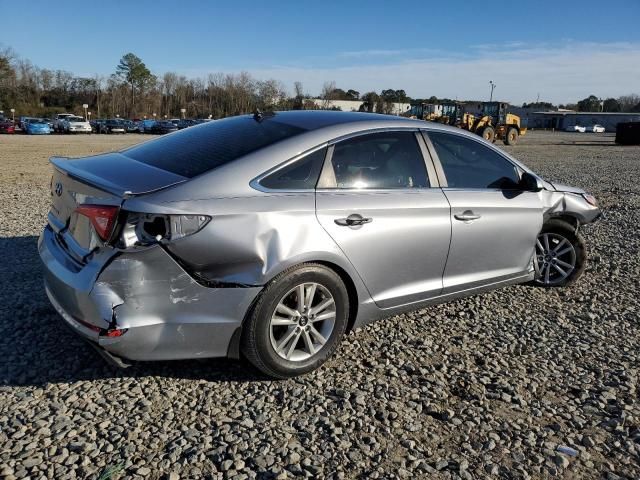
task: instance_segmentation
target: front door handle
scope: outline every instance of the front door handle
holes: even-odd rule
[[[481,216],[476,214],[471,210],[466,210],[461,214],[456,214],[455,213],[454,218],[461,221],[469,222],[481,218]]]
[[[340,226],[357,226],[373,222],[372,221],[372,218],[363,217],[358,214],[352,214],[345,218],[339,218],[334,220],[334,223]]]

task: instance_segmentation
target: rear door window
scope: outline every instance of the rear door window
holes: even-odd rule
[[[251,116],[241,116],[210,122],[131,147],[121,152],[126,156],[146,164],[189,178],[199,175],[277,142],[307,131],[301,127],[290,125],[268,117],[258,122]]]
[[[325,185],[330,188],[353,189],[392,189],[425,188],[429,186],[424,158],[417,142],[414,132],[408,131],[400,132],[386,132],[367,134],[340,142],[335,145],[331,161],[335,178],[331,180],[334,185]]]

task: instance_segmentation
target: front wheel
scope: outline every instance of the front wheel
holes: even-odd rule
[[[507,145],[516,145],[518,141],[519,133],[518,129],[512,127],[507,130],[507,133],[504,142]]]
[[[552,219],[545,224],[537,238],[534,257],[535,281],[538,285],[549,287],[560,287],[568,285],[576,281],[582,274],[585,268],[587,252],[585,241],[572,225],[562,220]]]
[[[253,365],[264,373],[275,378],[287,378],[307,373],[319,367],[335,352],[346,329],[349,309],[349,300],[346,288],[340,277],[333,271],[321,265],[315,264],[306,264],[285,272],[271,281],[262,293],[243,327],[241,346],[243,354]]]
[[[489,126],[486,126],[481,130],[480,135],[487,141],[493,143],[495,140],[495,131],[493,127]]]

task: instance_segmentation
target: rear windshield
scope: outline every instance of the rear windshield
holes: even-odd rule
[[[127,156],[143,163],[189,178],[199,175],[255,151],[304,132],[303,128],[279,122],[270,117],[257,122],[252,116],[242,116],[209,122],[197,127],[182,130],[177,133],[132,147],[122,152]]]

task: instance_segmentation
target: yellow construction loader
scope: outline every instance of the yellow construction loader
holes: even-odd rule
[[[522,127],[520,117],[514,114],[507,113],[509,104],[501,102],[484,102],[482,105],[482,113],[477,115],[470,113],[463,113],[462,120],[458,126],[481,136],[486,140],[490,142],[501,140],[507,145],[515,145],[520,137],[526,134],[526,127]]]
[[[457,125],[461,121],[463,110],[463,104],[456,102],[446,102],[448,103],[436,104],[423,103],[421,104],[413,105],[408,112],[406,116],[427,121],[431,121],[451,125]]]

